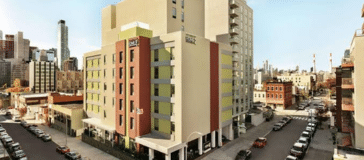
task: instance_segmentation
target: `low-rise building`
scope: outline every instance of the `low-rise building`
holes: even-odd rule
[[[83,104],[82,102],[80,103],[56,104],[49,104],[48,112],[49,116],[49,122],[52,126],[52,128],[54,128],[68,135],[73,136],[80,136],[83,132],[83,125],[82,121],[83,117]]]
[[[266,96],[266,90],[254,90],[254,103],[259,102],[265,104],[266,104],[266,99],[267,101]]]
[[[270,82],[266,82],[266,101],[267,105],[271,105],[275,107],[283,107],[284,110],[292,105],[292,82],[270,81]]]

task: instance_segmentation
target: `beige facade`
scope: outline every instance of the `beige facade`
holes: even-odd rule
[[[29,87],[31,90],[31,92],[38,93],[43,93],[51,91],[55,91],[56,87],[56,81],[55,83],[56,74],[55,76],[56,70],[56,65],[54,62],[40,61],[31,61],[29,65]]]
[[[50,123],[57,126],[57,127],[53,127],[64,132],[66,132],[66,128],[68,130],[68,134],[74,136],[79,136],[82,134],[83,130],[83,125],[82,121],[83,117],[83,105],[81,104],[49,104],[48,108],[49,119],[50,117]],[[66,116],[70,124],[66,123],[65,118],[66,120]],[[65,126],[67,125],[68,127]]]
[[[56,71],[56,91],[59,92],[64,92],[73,93],[77,91],[78,90],[83,90],[83,75],[81,71]]]
[[[261,102],[265,104],[266,104],[266,91],[264,90],[254,90],[254,102]]]
[[[289,75],[277,76],[278,79],[283,81],[286,82],[291,81],[293,82],[293,86],[295,86],[299,89],[306,92],[310,91],[314,89],[315,85],[314,75],[298,74],[291,74]]]

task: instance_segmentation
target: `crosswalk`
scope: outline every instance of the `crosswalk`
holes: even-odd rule
[[[298,120],[302,120],[307,121],[308,119],[308,117],[300,117],[294,116],[291,118]]]

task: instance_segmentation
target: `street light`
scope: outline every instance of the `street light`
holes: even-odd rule
[[[195,133],[199,134],[199,135],[203,136],[204,135],[200,132],[196,131],[192,132],[188,137],[185,145],[186,145],[186,154],[185,159],[187,160],[188,148],[188,142],[190,141],[188,141],[191,135]]]

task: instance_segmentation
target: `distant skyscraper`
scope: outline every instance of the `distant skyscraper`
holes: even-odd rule
[[[315,54],[313,54],[313,73],[316,73],[316,67]]]
[[[0,40],[4,39],[3,38],[3,33],[0,29]]]
[[[330,65],[329,72],[332,73],[332,53],[330,53]]]
[[[63,62],[69,58],[70,56],[70,52],[68,46],[68,28],[65,24],[65,22],[64,20],[60,20],[58,23],[58,40],[57,59],[57,64],[59,68],[59,69],[63,69]]]

